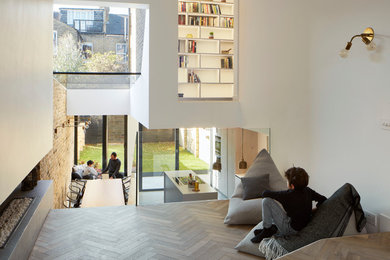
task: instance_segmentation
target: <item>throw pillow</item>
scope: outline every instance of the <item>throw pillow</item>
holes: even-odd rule
[[[268,174],[256,177],[243,177],[242,176],[241,181],[243,188],[243,199],[246,200],[260,198],[263,192],[264,191],[269,189],[269,174]]]
[[[259,244],[255,244],[251,242],[251,239],[255,236],[254,234],[254,230],[263,228],[263,222],[261,222],[253,228],[246,236],[245,238],[236,245],[235,249],[241,252],[248,253],[254,255],[259,256],[264,258],[265,257],[263,253],[259,250]]]

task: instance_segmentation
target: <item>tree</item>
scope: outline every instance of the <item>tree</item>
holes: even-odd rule
[[[77,43],[71,33],[67,33],[59,39],[58,44],[57,55],[54,56],[53,62],[54,67],[54,71],[63,72],[74,72],[83,71],[84,67],[84,62],[81,51]]]
[[[86,59],[84,65],[84,69],[85,71],[94,72],[124,72],[128,69],[127,68],[126,64],[123,62],[123,58],[115,54],[114,52],[110,51],[111,52],[99,53],[91,53],[89,54],[90,58]]]

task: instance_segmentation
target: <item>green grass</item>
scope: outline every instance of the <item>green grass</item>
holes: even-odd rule
[[[83,151],[80,152],[79,164],[80,163],[82,162],[85,163],[89,160],[91,160],[98,163],[98,169],[102,169],[102,144],[98,144],[96,145],[85,145]],[[109,144],[108,149],[108,159],[110,158],[109,157],[112,152],[116,152],[118,156],[118,157],[121,161],[121,167],[120,171],[124,173],[124,148],[123,144]]]
[[[175,149],[174,142],[162,142],[158,143],[143,143],[143,172],[157,172],[175,170]],[[209,166],[206,162],[196,157],[188,151],[180,147],[179,150],[179,170],[208,170]],[[84,161],[92,160],[99,163],[99,169],[102,165],[102,144],[96,145],[86,145],[80,155],[79,162]],[[108,154],[114,151],[117,153],[122,162],[121,171],[124,171],[124,149],[122,144],[110,144],[108,150]],[[135,162],[133,162],[134,166]]]

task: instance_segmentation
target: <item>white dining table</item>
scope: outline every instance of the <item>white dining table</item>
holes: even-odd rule
[[[83,197],[81,203],[81,208],[99,207],[114,206],[121,206],[125,205],[122,184],[122,179],[99,179],[97,180],[89,180],[86,182],[86,186]]]

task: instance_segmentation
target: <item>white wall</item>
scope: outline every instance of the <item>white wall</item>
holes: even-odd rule
[[[361,194],[364,207],[377,213],[390,208],[386,198],[390,197],[388,186],[390,179],[390,148],[390,132],[381,130],[379,123],[383,113],[390,114],[382,107],[390,101],[390,77],[388,71],[390,64],[390,17],[388,13],[390,2],[383,0],[366,1],[362,0],[325,1],[315,0],[284,1],[280,0],[240,0],[240,98],[244,127],[271,127],[271,137],[272,155],[281,171],[285,170],[293,164],[307,168],[311,177],[311,186],[328,196],[346,182],[352,183]],[[361,33],[366,26],[372,26],[377,34],[376,41],[379,50],[369,53],[359,39],[355,39],[349,59],[342,59],[337,55],[352,35]]]
[[[186,127],[186,128],[197,127],[235,127],[241,124],[240,109],[239,102],[178,102],[178,84],[177,77],[178,73],[177,58],[177,39],[178,35],[177,16],[177,0],[118,0],[114,1],[78,0],[60,0],[55,3],[91,5],[100,6],[104,5],[126,7],[149,8],[149,26],[145,27],[149,29],[149,37],[144,37],[147,42],[144,46],[144,59],[142,70],[143,74],[135,85],[131,87],[130,113],[134,118],[145,126],[151,129],[160,129]],[[141,4],[136,7],[133,3]]]
[[[0,106],[0,142],[2,148],[0,152],[0,204],[4,200],[32,169],[49,151],[52,146],[53,125],[52,104],[52,2],[48,0],[1,0],[0,5]]]
[[[67,114],[70,115],[129,115],[130,99],[130,89],[67,89]]]

